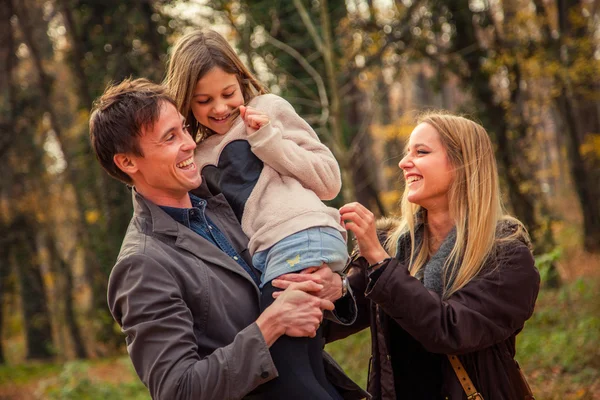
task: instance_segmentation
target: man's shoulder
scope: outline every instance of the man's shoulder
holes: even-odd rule
[[[138,216],[134,216],[131,220],[128,227],[122,242],[121,248],[117,258],[117,264],[124,259],[137,256],[143,257],[144,256],[153,257],[154,253],[162,247],[167,245],[168,239],[158,237],[159,235],[153,234],[151,224],[148,218]]]

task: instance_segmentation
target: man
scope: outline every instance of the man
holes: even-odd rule
[[[260,385],[278,376],[268,349],[281,336],[314,336],[322,318],[322,311],[335,308],[331,301],[341,297],[340,278],[324,269],[315,281],[292,283],[263,313],[259,313],[258,272],[252,267],[245,237],[232,211],[221,195],[213,196],[204,185],[193,161],[195,143],[187,132],[184,120],[163,88],[144,79],[128,80],[108,88],[96,102],[90,120],[90,138],[97,158],[109,174],[133,187],[134,214],[129,226],[118,258],[109,278],[108,302],[111,313],[126,335],[127,348],[136,371],[155,399],[231,399],[260,397],[260,390],[250,393]],[[338,375],[330,379],[347,398],[361,398],[366,394],[329,364],[330,371]]]

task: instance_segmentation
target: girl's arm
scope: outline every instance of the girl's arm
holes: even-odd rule
[[[331,151],[323,144],[308,123],[298,115],[290,104],[280,97],[273,95],[261,96],[261,101],[258,105],[258,110],[248,107],[243,110],[242,118],[248,114],[245,120],[248,134],[248,140],[255,155],[281,175],[295,178],[306,188],[312,190],[322,200],[330,200],[336,197],[341,188],[341,176],[339,166]],[[261,117],[256,114],[268,115],[268,123]]]

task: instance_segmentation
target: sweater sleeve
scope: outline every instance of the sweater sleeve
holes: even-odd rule
[[[198,347],[194,333],[199,327],[194,326],[192,315],[181,295],[180,289],[171,275],[156,261],[144,255],[134,255],[123,260],[114,268],[109,281],[108,300],[110,311],[126,335],[127,350],[137,373],[150,392],[153,399],[177,400],[182,399],[240,399],[259,385],[277,376],[277,372],[264,339],[256,323],[251,324],[236,335],[232,343],[205,354]]]
[[[270,95],[268,104],[265,100],[265,107],[256,107],[269,115],[270,123],[247,137],[255,155],[281,175],[295,178],[305,187],[315,192],[321,200],[330,200],[336,197],[341,188],[341,176],[339,166],[331,151],[323,144],[308,123],[298,115],[290,104],[285,100],[277,96]]]
[[[367,297],[381,306],[384,311],[425,347],[428,351],[445,354],[461,354],[483,349],[508,338],[523,327],[524,323],[532,314],[539,289],[540,278],[531,253],[524,244],[516,244],[497,258],[497,267],[477,277],[445,301],[437,294],[425,288],[421,282],[410,275],[407,268],[396,259],[392,260],[377,280],[370,282],[367,288]]]

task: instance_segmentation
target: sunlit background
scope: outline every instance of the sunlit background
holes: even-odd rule
[[[397,165],[418,111],[430,108],[450,109],[480,121],[488,130],[495,145],[506,207],[526,224],[532,236],[543,285],[535,314],[519,337],[517,358],[529,377],[538,399],[600,399],[600,12],[599,0],[345,0],[184,1],[0,0],[0,399],[150,399],[127,358],[124,340],[106,307],[106,283],[132,212],[129,190],[102,172],[89,149],[88,120],[92,101],[111,83],[130,76],[162,81],[170,45],[187,30],[214,28],[228,38],[253,72],[274,92],[288,99],[333,151],[343,170],[343,191],[330,205],[358,200],[380,216],[397,214],[402,185]],[[365,387],[370,344],[368,331],[326,347],[353,378]]]

